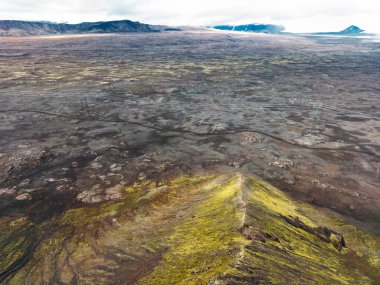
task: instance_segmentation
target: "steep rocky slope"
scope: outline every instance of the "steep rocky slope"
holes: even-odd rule
[[[279,190],[257,178],[231,174],[227,175],[196,177],[181,177],[165,181],[158,185],[142,179],[130,187],[122,186],[122,200],[104,203],[99,206],[77,208],[66,211],[61,216],[39,225],[26,218],[13,220],[9,217],[0,219],[0,228],[3,233],[0,243],[4,250],[0,253],[1,281],[5,284],[112,284],[319,284],[375,284],[379,279],[380,241],[337,219],[331,218],[316,209],[292,199]]]

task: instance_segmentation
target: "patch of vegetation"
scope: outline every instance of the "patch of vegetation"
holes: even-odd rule
[[[346,243],[348,247],[339,252],[335,247],[334,240],[330,242],[322,240],[319,236],[295,226],[286,221],[282,216],[291,216],[296,217],[306,225],[314,227],[323,221],[323,225],[334,228],[336,224],[328,217],[320,214],[314,215],[317,211],[302,203],[298,203],[287,197],[284,193],[264,182],[253,178],[246,178],[245,187],[245,192],[247,203],[246,225],[253,227],[256,231],[261,232],[264,238],[258,239],[253,239],[251,244],[245,247],[243,257],[238,266],[240,273],[228,278],[233,279],[242,276],[255,276],[258,284],[375,284],[374,273],[378,268],[371,266],[365,271],[359,264],[357,257],[353,252],[360,251],[358,247],[351,248],[350,242]],[[347,256],[350,256],[351,262],[349,267],[347,261]],[[356,243],[360,242],[355,237]],[[349,241],[353,240],[345,236]]]
[[[169,249],[163,256],[162,260],[152,273],[141,280],[139,284],[205,284],[213,278],[233,271],[232,266],[241,248],[246,242],[239,232],[239,224],[240,226],[244,215],[237,210],[236,199],[241,188],[239,177],[233,177],[225,184],[215,186],[210,193],[210,197],[197,207],[193,216],[187,219],[174,229],[174,233],[169,237],[168,244]]]
[[[52,284],[61,283],[70,284],[74,282],[90,284],[108,284],[112,281],[117,282],[127,277],[120,273],[137,271],[146,266],[146,259],[157,258],[160,254],[160,248],[164,247],[162,240],[166,240],[170,227],[165,224],[169,221],[178,223],[169,211],[175,201],[182,200],[187,201],[189,196],[202,189],[206,189],[214,177],[208,176],[194,178],[188,177],[181,177],[168,181],[163,181],[168,190],[143,200],[139,199],[146,196],[155,189],[155,184],[147,180],[142,180],[132,186],[123,188],[125,198],[117,202],[107,202],[101,205],[84,207],[68,210],[58,219],[43,224],[38,227],[39,231],[51,230],[51,234],[40,238],[38,244],[25,264],[18,264],[31,246],[23,240],[28,241],[31,231],[27,221],[14,221],[15,227],[8,229],[11,237],[4,236],[4,241],[2,261],[5,269],[14,263],[17,269],[8,276],[8,284]],[[139,264],[136,259],[141,260],[144,264]],[[188,209],[190,204],[185,204]]]
[[[4,233],[0,238],[1,251],[0,256],[3,278],[9,284],[116,284],[120,283],[137,284],[294,284],[375,284],[379,277],[379,240],[335,218],[330,217],[307,204],[295,201],[279,190],[259,179],[240,175],[226,175],[222,176],[181,177],[158,184],[142,179],[132,186],[123,188],[125,196],[124,200],[68,210],[60,217],[37,226],[26,219],[1,219],[0,226]],[[317,230],[322,228],[343,234],[347,247],[340,248],[336,246],[339,235],[321,237]]]

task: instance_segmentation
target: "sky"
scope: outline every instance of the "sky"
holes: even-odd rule
[[[263,0],[259,1],[255,0],[60,0],[0,0],[0,20],[43,20],[59,22],[77,23],[87,21],[101,21],[126,19],[151,24],[209,26],[223,24],[229,24],[233,25],[255,23],[278,24],[284,25],[287,32],[316,32],[339,31],[351,25],[356,25],[369,32],[380,33],[380,0],[374,0]]]

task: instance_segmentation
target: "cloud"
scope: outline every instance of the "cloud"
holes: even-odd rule
[[[44,0],[14,0],[0,2],[0,18],[9,19],[43,20],[75,22],[119,19],[129,19],[152,24],[189,25],[241,24],[246,23],[262,22],[286,25],[288,31],[299,32],[329,31],[342,29],[352,24],[358,25],[367,30],[371,31],[380,32],[380,2],[376,0],[363,0],[359,1],[349,0],[344,1],[338,0],[259,0],[129,0],[68,0],[64,1]]]

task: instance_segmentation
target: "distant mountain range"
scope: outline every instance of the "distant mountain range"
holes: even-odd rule
[[[214,26],[213,28],[221,30],[238,31],[250,32],[261,33],[275,34],[283,32],[285,29],[285,27],[280,25],[262,24],[247,24],[245,25],[236,25],[238,26],[230,25],[224,25]]]
[[[326,32],[316,33],[314,34],[327,35],[345,35],[352,36],[359,35],[363,35],[364,30],[363,30],[356,26],[352,25],[351,26],[341,31],[337,32]]]
[[[17,36],[40,35],[67,34],[109,33],[155,32],[166,31],[182,31],[178,27],[174,27],[145,24],[128,20],[92,22],[85,22],[77,24],[58,23],[46,21],[29,21],[7,20],[0,20],[0,36]],[[285,29],[285,27],[280,25],[264,24],[248,24],[244,25],[221,25],[210,27],[220,30],[247,32],[275,34],[282,33]],[[348,35],[352,36],[357,35],[365,35],[363,30],[356,26],[353,25],[339,32],[333,32],[313,33],[317,35]]]
[[[0,36],[15,36],[38,35],[61,34],[73,34],[96,33],[116,33],[139,32],[157,32],[161,30],[165,30],[164,26],[154,26],[128,20],[111,21],[101,22],[86,22],[78,24],[55,23],[42,21],[40,22],[11,20],[0,20]],[[169,29],[171,28],[165,27]]]

